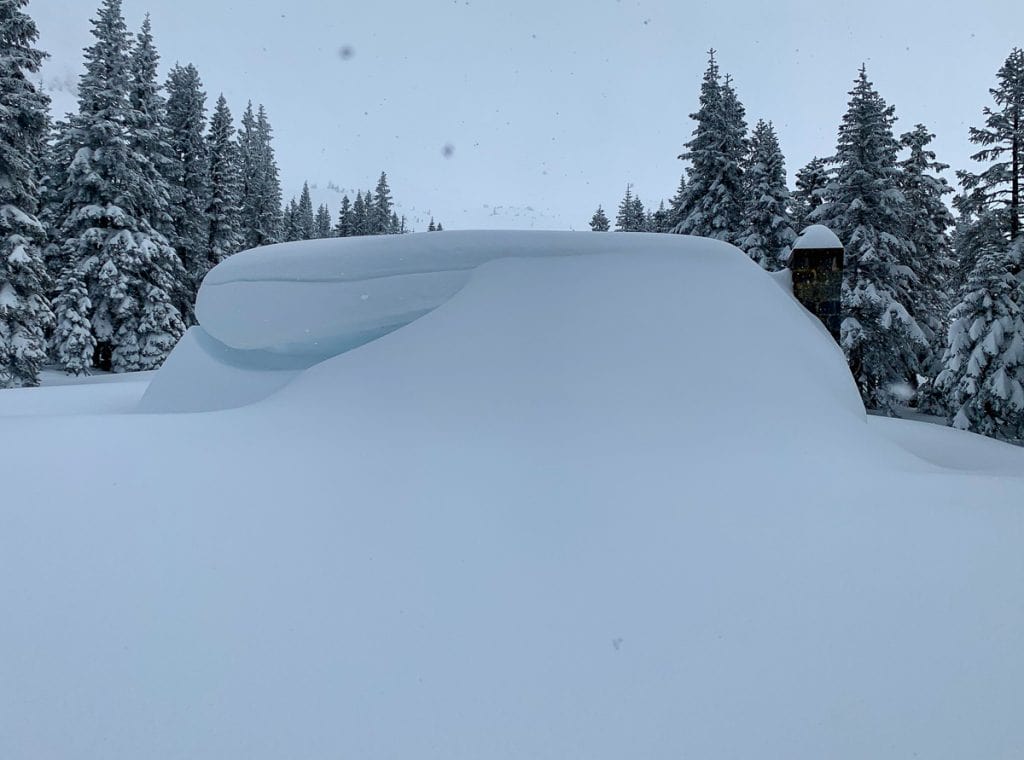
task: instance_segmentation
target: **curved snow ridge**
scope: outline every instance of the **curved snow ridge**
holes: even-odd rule
[[[739,256],[739,251],[726,243],[688,237],[637,233],[600,234],[588,232],[456,231],[437,233],[319,240],[268,246],[231,257],[208,273],[197,298],[196,314],[206,333],[229,348],[267,351],[323,359],[366,343],[420,318],[453,297],[466,285],[477,266],[501,258],[546,258],[615,253],[663,251],[689,255],[715,253]]]

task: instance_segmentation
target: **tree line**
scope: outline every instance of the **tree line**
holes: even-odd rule
[[[721,75],[713,50],[701,86],[693,133],[680,157],[686,164],[676,196],[653,212],[646,209],[629,184],[615,216],[615,230],[691,234],[734,243],[768,271],[784,268],[798,231],[813,223],[828,226],[845,243],[841,345],[866,406],[892,415],[904,404],[947,417],[952,426],[1015,442],[1024,442],[1024,240],[1021,199],[1024,176],[1024,51],[1015,47],[999,69],[982,125],[970,129],[968,139],[980,149],[971,157],[982,169],[956,171],[959,187],[955,190],[942,175],[947,168],[930,146],[935,136],[923,123],[897,134],[895,108],[884,101],[861,66],[840,124],[834,155],[814,158],[796,173],[795,190],[788,189],[784,158],[772,123],[760,120],[748,131],[745,112],[731,77]],[[612,223],[600,205],[589,223],[593,231],[609,231]]]
[[[158,81],[159,57],[148,15],[137,34],[128,33],[120,0],[104,0],[91,22],[93,42],[84,52],[85,66],[79,81],[77,111],[54,123],[48,98],[34,82],[46,54],[37,49],[38,30],[25,9],[28,0],[0,0],[0,107],[4,116],[0,136],[0,388],[38,385],[40,369],[51,362],[76,375],[95,368],[120,372],[158,368],[189,325],[194,324],[195,295],[208,270],[237,251],[280,242],[318,237],[400,233],[406,231],[405,219],[397,217],[384,173],[374,192],[358,193],[354,204],[344,196],[335,225],[326,206],[313,213],[307,185],[300,200],[284,206],[269,117],[263,106],[246,105],[238,130],[225,97],[219,96],[208,119],[202,80],[195,65],[175,65],[164,82]]]

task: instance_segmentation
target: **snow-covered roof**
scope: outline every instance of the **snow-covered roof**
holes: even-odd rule
[[[843,248],[843,244],[835,234],[828,228],[823,225],[812,225],[804,230],[794,245],[792,250],[805,249],[834,249]]]

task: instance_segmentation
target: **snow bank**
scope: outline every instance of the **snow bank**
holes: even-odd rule
[[[590,256],[505,259],[478,266],[458,294],[405,328],[307,369],[263,402],[216,413],[1,419],[0,506],[0,757],[211,758],[328,757],[515,760],[519,758],[908,758],[1019,757],[1024,749],[1024,603],[1024,474],[1005,461],[997,475],[951,470],[883,436],[869,424],[838,348],[770,277],[734,249],[682,242],[686,251],[636,249]],[[185,345],[202,349],[203,337],[194,331]]]
[[[550,257],[645,251],[671,252],[684,255],[708,244],[726,252],[730,246],[678,236],[629,233],[604,234],[561,232],[454,232],[334,239],[270,246],[231,257],[209,272],[198,295],[196,314],[206,333],[230,348],[248,350],[257,349],[317,358],[330,357],[375,339],[409,323],[447,301],[465,285],[475,267],[493,259],[515,257]]]

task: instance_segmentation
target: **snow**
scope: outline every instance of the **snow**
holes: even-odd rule
[[[199,292],[195,314],[206,333],[229,347],[244,350],[256,349],[326,358],[375,339],[418,318],[448,300],[466,284],[475,267],[497,258],[584,255],[630,251],[635,247],[684,254],[703,244],[693,238],[637,233],[620,233],[605,236],[566,232],[501,232],[451,231],[441,235],[426,233],[398,236],[369,236],[280,244],[229,258],[209,272]]]
[[[834,249],[843,248],[843,244],[835,234],[827,227],[823,225],[811,225],[804,230],[799,236],[793,247],[793,250],[802,249]]]
[[[0,526],[0,756],[138,758],[414,757],[419,758],[907,758],[1015,757],[1024,750],[1024,603],[1024,466],[1018,449],[935,426],[867,418],[839,348],[778,282],[732,247],[685,240],[674,250],[640,236],[580,233],[622,248],[589,255],[503,258],[476,265],[456,294],[402,329],[304,369],[263,401],[216,413],[1,417]],[[152,391],[193,364],[202,375],[217,345],[192,331],[176,368],[170,363],[152,379]],[[310,292],[326,247],[310,244],[289,250]],[[269,371],[266,354],[224,353],[222,365]],[[51,397],[69,388],[23,391]],[[272,324],[274,349],[286,329]],[[230,396],[230,376],[214,395]],[[239,400],[251,393],[243,372]]]

